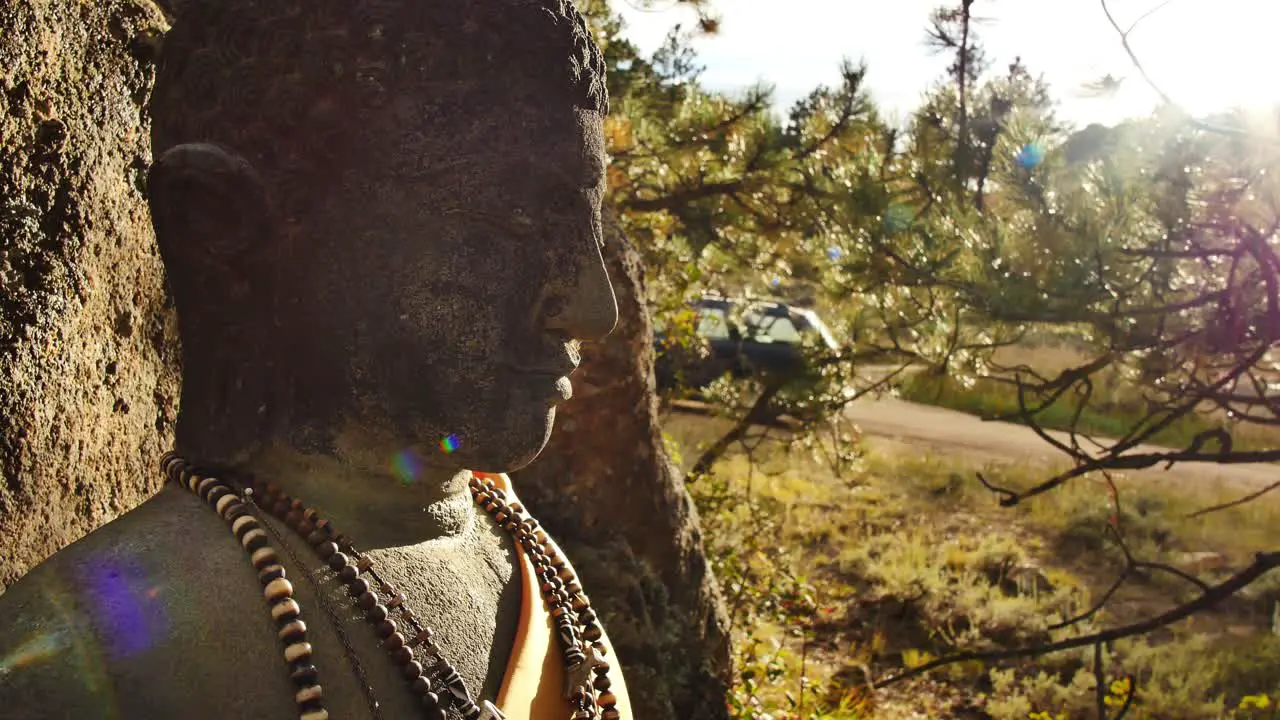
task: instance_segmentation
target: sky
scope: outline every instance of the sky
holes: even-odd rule
[[[942,0],[711,0],[722,22],[718,34],[695,41],[707,88],[737,92],[761,80],[775,86],[775,102],[780,111],[818,85],[836,83],[841,57],[867,61],[869,90],[882,109],[901,118],[917,104],[923,92],[943,74],[947,59],[932,55],[923,42],[929,14]],[[977,29],[997,72],[1019,55],[1033,73],[1043,73],[1059,103],[1059,117],[1080,127],[1091,122],[1111,123],[1152,110],[1159,99],[1135,70],[1097,0],[976,0],[974,14],[986,20]],[[1155,82],[1180,105],[1198,115],[1237,105],[1265,108],[1280,102],[1280,81],[1270,69],[1275,67],[1275,28],[1280,27],[1280,3],[1275,0],[1173,0],[1143,21],[1129,38],[1133,49]],[[694,26],[694,15],[671,0],[659,0],[655,10],[640,10],[633,0],[612,0],[627,25],[622,33],[647,53],[656,48],[673,25]],[[1110,0],[1109,7],[1123,28],[1160,4],[1159,0]],[[1099,98],[1084,86],[1108,74],[1123,79],[1117,94]]]

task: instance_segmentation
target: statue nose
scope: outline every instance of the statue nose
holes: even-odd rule
[[[570,338],[585,341],[599,341],[612,332],[618,320],[617,302],[602,258],[598,249],[579,258],[572,269],[558,282],[552,283],[539,311],[544,329],[562,333]]]

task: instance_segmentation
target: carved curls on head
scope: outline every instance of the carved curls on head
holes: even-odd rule
[[[152,106],[154,147],[159,151],[181,142],[214,142],[240,153],[260,171],[277,210],[286,218],[305,219],[315,202],[323,202],[337,175],[335,168],[358,170],[373,147],[382,152],[398,139],[386,137],[388,129],[444,137],[486,112],[499,112],[507,101],[541,108],[564,103],[605,114],[608,108],[604,60],[584,20],[569,0],[185,0],[175,4],[174,28],[165,39]],[[413,109],[407,118],[396,113],[406,105]]]

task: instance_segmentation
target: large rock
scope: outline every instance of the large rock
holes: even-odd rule
[[[146,108],[153,76],[152,57],[166,22],[156,7],[146,0],[0,0],[0,243],[0,474],[0,587],[8,585],[46,556],[142,501],[159,487],[158,459],[170,442],[177,392],[175,329],[164,308],[163,275],[141,186],[151,159]]]
[[[662,444],[653,381],[652,326],[644,304],[643,275],[638,254],[612,217],[606,216],[605,255],[619,303],[619,324],[604,342],[583,347],[583,364],[574,377],[575,397],[560,410],[551,442],[536,462],[512,476],[517,490],[534,515],[555,535],[584,579],[582,585],[599,610],[624,669],[635,716],[649,720],[696,720],[726,717],[725,692],[730,666],[727,621],[720,604],[720,596],[706,560],[694,506]]]

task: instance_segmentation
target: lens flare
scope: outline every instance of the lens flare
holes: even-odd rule
[[[416,452],[411,449],[406,448],[394,454],[391,461],[391,472],[399,479],[402,484],[408,485],[417,479],[421,472],[421,462]]]
[[[460,446],[460,441],[456,434],[450,434],[445,436],[441,439],[439,444],[442,451],[448,454],[455,452]]]
[[[177,589],[167,581],[158,582],[152,564],[124,549],[96,553],[74,568],[56,570],[29,578],[47,615],[36,623],[34,630],[15,644],[0,647],[0,687],[23,672],[36,671],[43,663],[67,666],[70,674],[96,702],[94,717],[112,720],[125,716],[107,670],[126,657],[144,655],[172,639],[174,634],[170,603],[203,590],[193,587]]]
[[[1023,145],[1015,156],[1015,160],[1016,164],[1025,169],[1029,170],[1039,165],[1044,160],[1045,152],[1043,145],[1037,141],[1033,141]]]
[[[915,212],[908,206],[901,204],[894,204],[887,208],[882,219],[882,224],[885,231],[892,233],[902,232],[908,229],[911,225],[915,218]]]
[[[833,245],[827,248],[827,257],[832,261],[838,261],[843,257],[844,253],[843,249],[837,246]]]
[[[0,658],[0,678],[16,670],[35,663],[52,658],[70,645],[69,633],[65,629],[53,632],[45,632],[31,636],[6,656]]]
[[[106,645],[108,655],[117,658],[131,656],[150,649],[167,632],[169,623],[160,588],[156,586],[144,563],[135,558],[104,558],[81,571],[81,585],[89,590],[93,603],[91,609]]]

